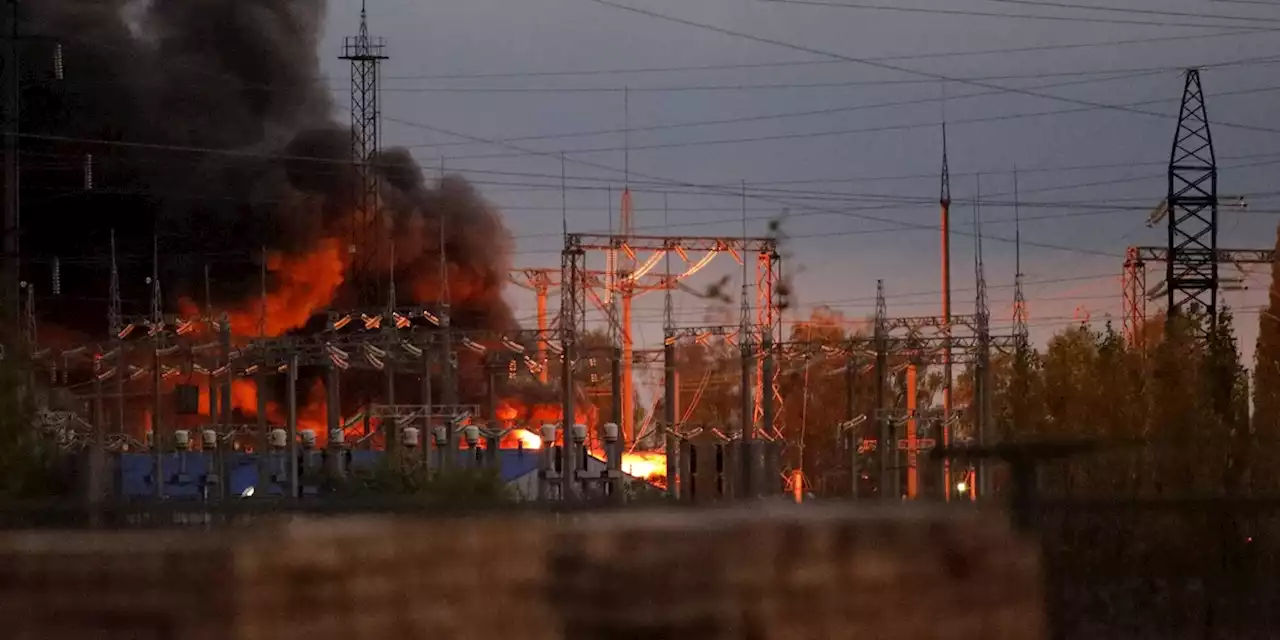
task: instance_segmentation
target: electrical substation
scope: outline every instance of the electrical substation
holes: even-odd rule
[[[246,307],[218,309],[207,292],[203,305],[184,299],[176,310],[161,287],[163,246],[153,242],[149,314],[125,315],[114,234],[111,241],[106,337],[56,349],[41,343],[36,312],[42,296],[61,294],[61,266],[55,257],[51,277],[18,278],[9,267],[5,289],[20,312],[23,344],[6,350],[29,366],[44,403],[41,424],[83,455],[93,495],[220,500],[268,496],[322,498],[346,473],[390,460],[430,472],[451,468],[491,469],[530,500],[624,499],[638,487],[684,501],[711,502],[803,493],[808,479],[790,459],[779,362],[840,359],[847,404],[844,421],[832,426],[848,459],[847,491],[854,497],[972,499],[992,491],[985,463],[926,459],[929,449],[990,444],[992,357],[1025,354],[1029,333],[1020,251],[1016,260],[1011,331],[993,332],[980,230],[974,235],[976,292],[971,312],[957,312],[951,285],[951,184],[945,121],[941,127],[940,226],[941,297],[938,315],[890,316],[883,281],[877,281],[876,310],[867,335],[817,343],[783,331],[790,286],[784,276],[783,237],[636,235],[629,186],[622,190],[619,230],[605,234],[564,230],[560,267],[510,268],[500,281],[534,292],[536,328],[479,326],[451,295],[451,249],[442,221],[435,250],[437,283],[428,294],[407,290],[378,210],[384,201],[379,80],[389,45],[371,34],[363,7],[358,36],[343,40],[341,59],[351,64],[350,200],[355,213],[323,249],[349,272],[354,292],[280,330],[275,315],[289,310],[275,277],[290,267],[303,273],[318,267],[264,248],[258,254],[258,296]],[[1217,169],[1198,69],[1186,71],[1181,112],[1169,165],[1169,190],[1151,225],[1167,217],[1168,245],[1131,247],[1123,266],[1124,337],[1141,345],[1147,300],[1165,297],[1168,313],[1217,313],[1222,265],[1271,264],[1275,252],[1265,249],[1220,249],[1217,245]],[[718,424],[695,424],[689,419],[702,391],[682,398],[679,369],[682,348],[711,343],[739,353],[738,406]],[[673,313],[673,296],[688,295],[690,279],[718,259],[741,265],[738,323],[683,325]],[[641,349],[634,338],[633,301],[646,293],[664,296],[662,347]],[[660,368],[661,390],[646,413],[637,407],[637,369]],[[940,406],[920,411],[916,380],[941,375]],[[972,371],[972,394],[963,408],[952,403],[956,366]],[[95,157],[84,154],[84,190],[94,190]],[[1147,267],[1164,266],[1162,283],[1148,289]],[[909,392],[893,398],[889,380],[903,375]],[[11,189],[4,210],[15,228],[18,204]],[[16,233],[5,238],[6,256],[18,255]],[[587,323],[588,310],[605,318],[604,328]],[[585,339],[595,330],[608,336],[607,345]],[[600,416],[593,399],[604,397],[610,413]],[[64,73],[61,47],[55,44],[58,78]],[[16,162],[6,162],[6,182],[14,182]],[[12,90],[6,114],[18,113]]]

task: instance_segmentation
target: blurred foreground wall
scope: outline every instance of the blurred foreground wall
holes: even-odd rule
[[[470,639],[483,640],[621,638],[684,639],[1032,639],[1044,637],[1043,595],[1035,545],[1015,537],[998,516],[919,510],[755,508],[720,511],[630,512],[552,516],[491,516],[433,520],[389,516],[282,520],[249,528],[206,531],[0,534],[0,636],[15,640],[277,640]]]

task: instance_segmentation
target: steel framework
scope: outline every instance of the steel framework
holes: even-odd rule
[[[877,311],[873,335],[851,337],[830,342],[812,341],[778,341],[761,359],[766,369],[773,369],[777,357],[824,357],[847,360],[847,372],[861,371],[868,362],[874,375],[877,413],[874,420],[858,423],[853,440],[861,452],[879,451],[880,484],[883,495],[895,495],[899,490],[898,478],[902,456],[909,460],[918,452],[912,447],[899,453],[897,447],[878,447],[879,442],[897,442],[896,427],[909,423],[889,407],[888,383],[891,366],[903,361],[922,367],[956,364],[976,366],[989,362],[992,351],[1007,355],[1014,355],[1024,339],[1019,334],[991,335],[986,318],[981,313],[959,316],[888,317],[882,285],[878,287]],[[745,337],[738,325],[671,328],[665,329],[666,391],[665,420],[669,422],[671,433],[679,434],[682,426],[676,422],[680,413],[676,396],[676,348],[683,342],[703,342],[713,338],[740,345]],[[784,431],[773,423],[780,403],[766,402],[755,408],[765,418],[752,433],[767,438],[781,438]],[[990,387],[979,388],[970,406],[971,412],[986,405]],[[946,433],[955,419],[945,417],[940,426]],[[980,439],[983,429],[976,428],[965,439]],[[744,412],[749,412],[750,396],[744,396]],[[668,464],[679,465],[668,450]],[[856,485],[859,474],[855,470],[852,482]],[[856,422],[857,416],[849,415],[850,423]],[[977,419],[986,419],[979,409]],[[851,380],[848,393],[853,393]]]
[[[664,275],[654,288],[674,289],[683,280],[702,270],[719,254],[728,253],[747,266],[755,255],[755,323],[749,341],[758,352],[765,344],[781,342],[781,317],[774,289],[781,275],[781,261],[775,238],[753,238],[621,235],[617,234],[568,234],[563,254],[560,281],[575,286],[562,286],[562,329],[566,346],[573,341],[571,337],[585,330],[585,299],[593,296],[591,272],[586,267],[587,252],[603,252],[610,277],[606,278],[606,296],[618,290],[638,290],[640,279],[647,276],[669,254],[676,254],[686,265],[686,270],[678,275]],[[762,419],[764,388],[763,358],[757,358],[753,423],[757,423]],[[633,269],[617,270],[619,253],[639,264]],[[769,392],[777,400],[779,394],[775,375],[770,377]],[[626,378],[631,363],[623,362],[623,390],[632,388]],[[635,437],[633,430],[624,429],[624,441],[629,445]],[[695,261],[690,254],[702,253]],[[608,298],[602,301],[607,306]]]
[[[1199,70],[1190,68],[1186,73],[1177,127],[1172,146],[1168,171],[1167,207],[1168,211],[1168,233],[1166,271],[1167,314],[1171,317],[1186,312],[1203,313],[1209,318],[1202,331],[1209,332],[1216,326],[1219,284],[1217,249],[1218,200],[1216,163]]]
[[[351,66],[351,153],[357,176],[357,191],[354,204],[356,209],[353,221],[350,248],[355,266],[354,276],[358,281],[360,306],[376,304],[383,299],[380,280],[373,276],[377,249],[381,239],[379,231],[379,178],[374,164],[380,149],[380,126],[379,83],[381,62],[387,59],[385,39],[369,36],[366,7],[362,1],[358,36],[344,38],[341,59],[349,61]]]
[[[633,278],[623,278],[623,282],[612,282],[616,273],[603,270],[583,270],[582,274],[585,279],[582,289],[588,296],[593,304],[606,315],[611,323],[620,322],[627,324],[612,317],[606,299],[610,295],[623,295],[624,290],[633,296],[659,290],[671,291],[679,287],[679,275],[649,273]],[[537,328],[549,336],[553,323],[547,309],[550,291],[562,286],[561,270],[548,268],[517,268],[510,271],[509,278],[512,284],[534,292],[536,298]],[[538,362],[547,364],[547,351],[545,345],[539,345]],[[545,365],[539,381],[547,382],[547,369]],[[600,296],[599,291],[606,291],[606,297]],[[633,350],[631,360],[635,361],[636,354]],[[612,327],[620,333],[622,328]]]
[[[1141,332],[1147,320],[1147,301],[1157,297],[1163,292],[1159,289],[1148,290],[1146,268],[1148,263],[1167,264],[1171,254],[1166,247],[1145,246],[1141,247],[1129,247],[1126,252],[1122,276],[1123,316],[1123,335],[1130,345],[1141,344],[1142,337]],[[1216,265],[1272,264],[1276,255],[1275,249],[1215,249],[1211,256]]]

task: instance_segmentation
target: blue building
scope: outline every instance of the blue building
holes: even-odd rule
[[[237,497],[250,493],[254,495],[283,496],[287,493],[287,457],[281,453],[269,453],[268,477],[260,478],[256,454],[233,452],[224,454],[224,467],[219,474],[215,455],[201,452],[166,453],[162,458],[162,468],[165,479],[164,494],[171,499],[203,499],[207,489],[215,499],[223,489],[210,486],[207,481],[211,470],[224,479],[228,496]],[[125,499],[146,499],[155,495],[154,472],[154,455],[146,453],[124,453],[119,455],[115,481],[118,496]],[[497,459],[500,478],[514,488],[519,495],[530,499],[536,496],[539,452],[531,450],[503,449],[498,451]],[[349,469],[367,469],[376,466],[385,454],[380,451],[349,451]],[[301,482],[305,489],[308,484],[307,469],[324,469],[323,461],[328,452],[308,451],[301,454],[309,458],[301,466]],[[459,450],[458,465],[466,464],[469,452]],[[603,462],[591,457],[588,464],[603,469]]]

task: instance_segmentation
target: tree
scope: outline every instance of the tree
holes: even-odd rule
[[[0,499],[34,499],[66,494],[71,490],[69,476],[61,466],[65,460],[54,441],[37,427],[36,409],[27,375],[10,360],[0,361]]]
[[[1280,261],[1272,263],[1272,277],[1268,303],[1259,316],[1259,329],[1255,357],[1253,388],[1253,414],[1248,434],[1256,465],[1274,470],[1280,462]],[[1249,482],[1254,489],[1276,490],[1280,475],[1272,473],[1264,475],[1253,474]],[[1277,229],[1276,248],[1280,251],[1280,228]]]
[[[428,470],[416,461],[401,461],[388,456],[372,468],[353,470],[344,481],[337,485],[338,495],[349,498],[390,497],[404,498],[435,505],[474,504],[501,504],[513,502],[516,496],[502,480],[497,470],[489,468],[457,468]]]

